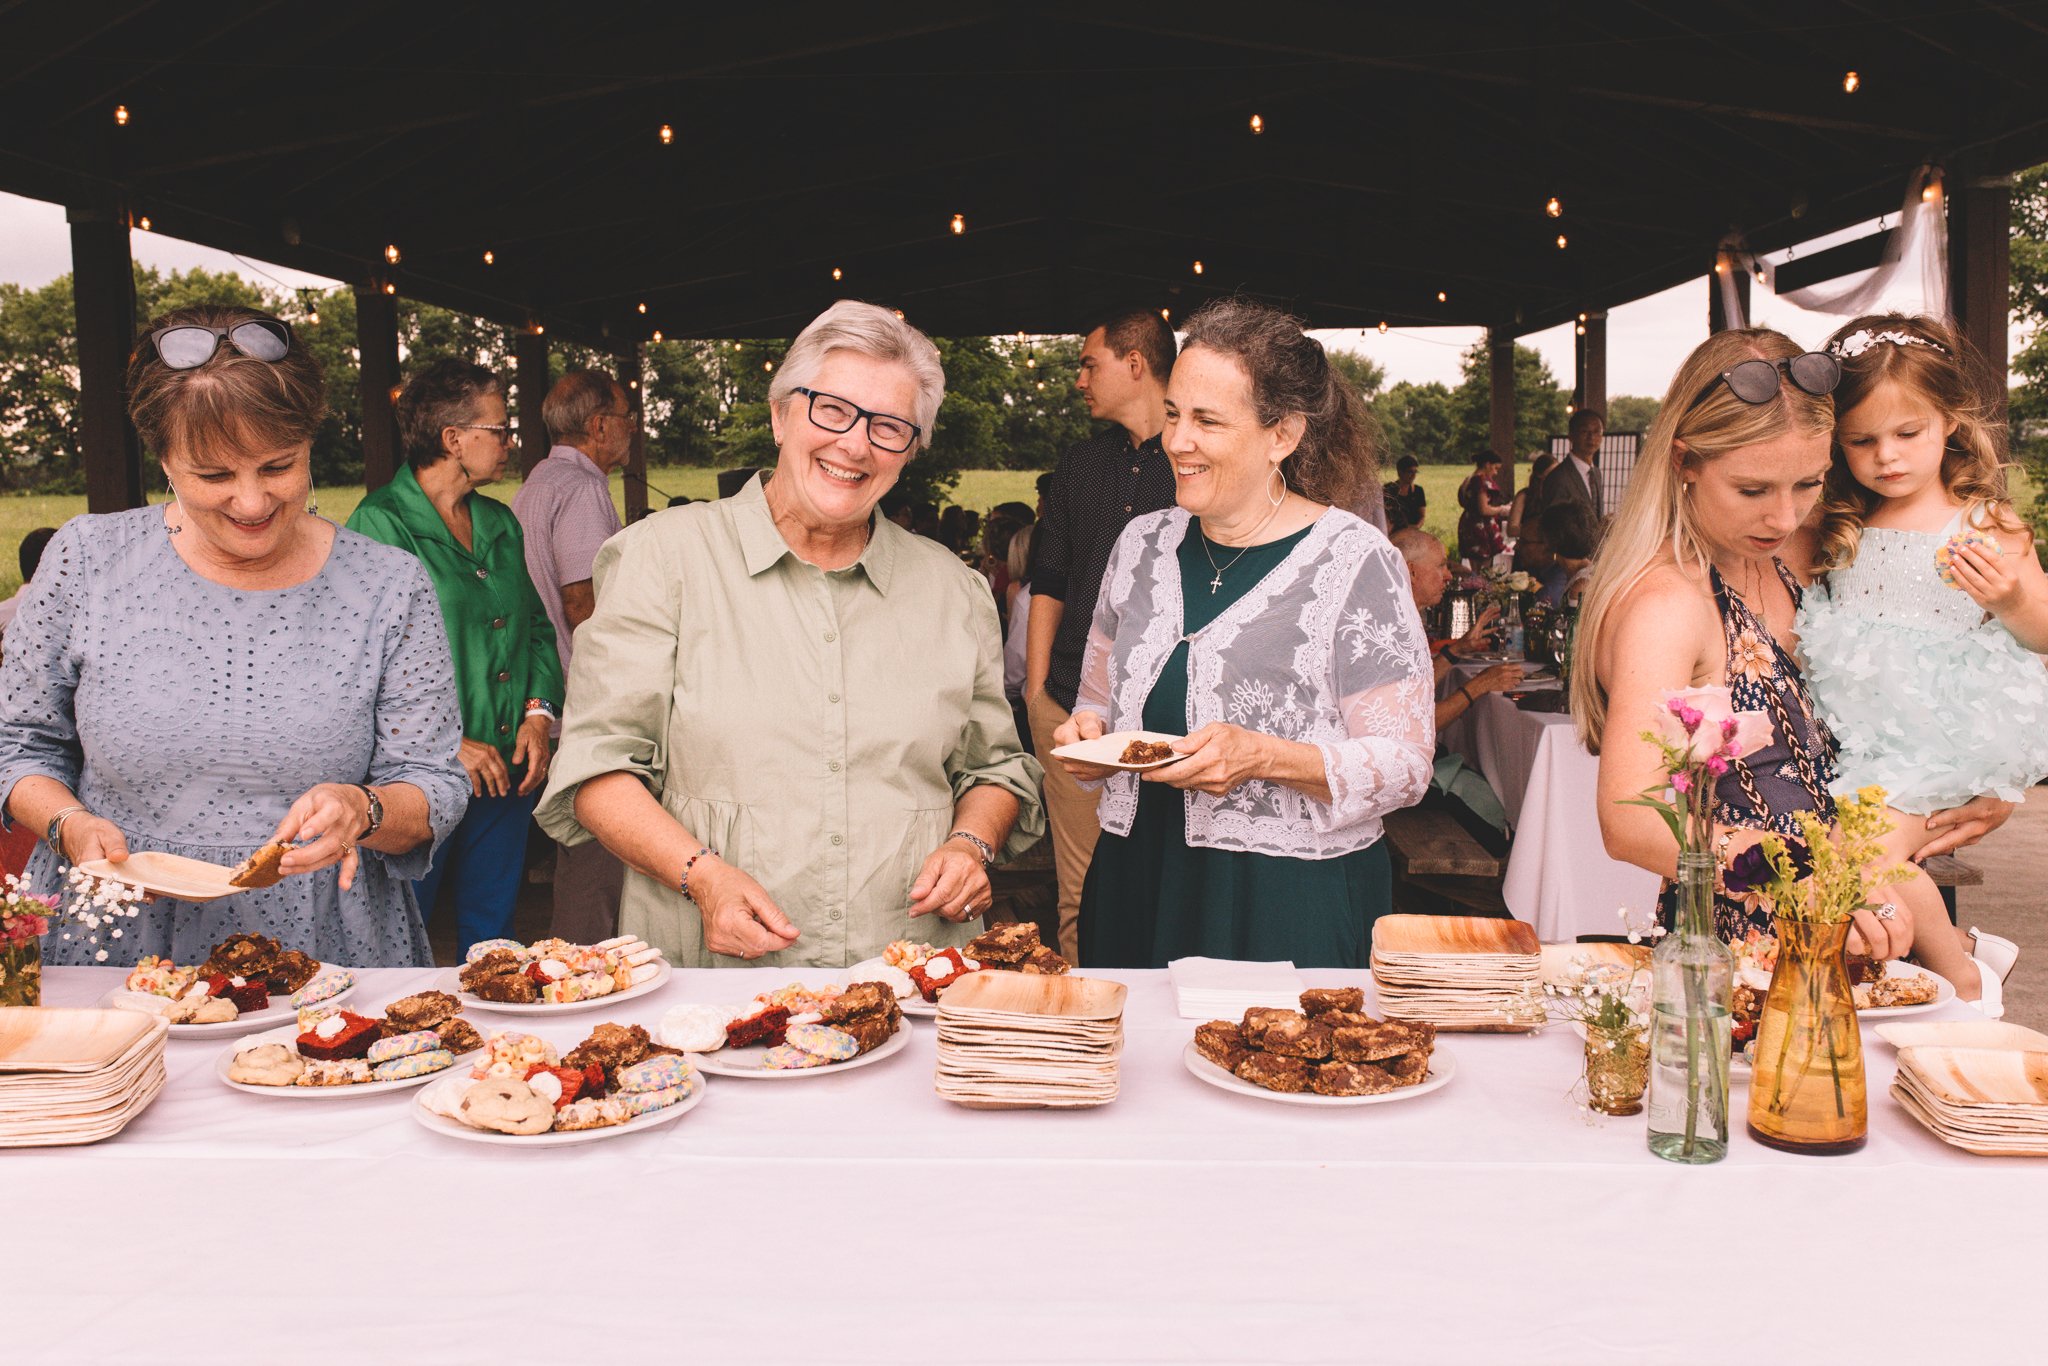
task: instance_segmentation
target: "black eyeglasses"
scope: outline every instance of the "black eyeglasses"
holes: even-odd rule
[[[226,328],[189,324],[160,329],[151,334],[150,340],[163,364],[172,371],[199,368],[211,359],[224,339],[239,354],[271,364],[282,360],[290,351],[291,335],[288,325],[275,318],[249,319]]]
[[[921,433],[921,427],[902,418],[866,410],[841,397],[797,386],[792,392],[806,395],[809,401],[808,416],[814,424],[827,431],[841,433],[849,431],[862,419],[866,419],[869,439],[876,448],[892,453],[902,453],[912,448]]]
[[[1782,373],[1796,388],[1815,396],[1826,396],[1834,393],[1841,379],[1840,364],[1834,356],[1820,352],[1809,352],[1781,360],[1753,359],[1744,361],[1723,372],[1707,385],[1687,408],[1688,413],[1705,402],[1719,384],[1725,383],[1738,399],[1753,406],[1767,403],[1780,392]]]

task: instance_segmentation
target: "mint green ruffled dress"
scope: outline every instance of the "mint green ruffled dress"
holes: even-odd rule
[[[1820,714],[1839,742],[1839,794],[1875,783],[1885,788],[1890,806],[1923,815],[1990,793],[2015,802],[2048,773],[2048,667],[1960,589],[1947,586],[1937,575],[1935,553],[1963,524],[1962,512],[1937,533],[1866,527],[1853,565],[1830,574],[1805,596],[1797,621],[1805,675]]]

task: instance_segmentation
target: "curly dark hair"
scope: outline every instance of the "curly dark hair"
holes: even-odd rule
[[[504,397],[505,384],[487,367],[453,357],[443,357],[418,373],[407,383],[397,402],[397,418],[408,461],[416,471],[437,464],[447,453],[441,437],[446,428],[475,420],[478,401],[489,393]]]
[[[1306,334],[1302,321],[1268,304],[1233,296],[1206,303],[1187,320],[1183,350],[1200,345],[1234,359],[1250,379],[1255,416],[1262,425],[1272,427],[1291,414],[1302,414],[1306,426],[1296,451],[1279,466],[1288,487],[1315,501],[1350,510],[1364,490],[1378,482],[1379,468],[1370,419],[1358,394],[1332,368],[1322,344]]]

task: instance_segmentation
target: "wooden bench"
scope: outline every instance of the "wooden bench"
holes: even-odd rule
[[[1388,813],[1383,823],[1394,870],[1395,911],[1425,914],[1476,914],[1505,919],[1510,916],[1500,892],[1506,861],[1488,852],[1449,812],[1439,808],[1414,807]]]
[[[1985,879],[1982,870],[1953,855],[1940,855],[1927,859],[1921,866],[1939,889],[1952,924],[1958,922],[1957,887],[1982,885]]]

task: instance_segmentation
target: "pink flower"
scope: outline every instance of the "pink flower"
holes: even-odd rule
[[[1656,736],[1697,766],[1717,754],[1726,759],[1743,757],[1769,743],[1773,731],[1768,714],[1758,711],[1734,712],[1731,691],[1725,686],[1681,690],[1667,695],[1665,709],[1657,714]]]
[[[1677,792],[1681,794],[1689,793],[1692,787],[1692,781],[1689,772],[1682,770],[1671,775],[1670,779],[1672,788]]]
[[[1704,764],[1710,774],[1717,778],[1726,774],[1730,767],[1728,759],[1718,753],[1709,757]]]

